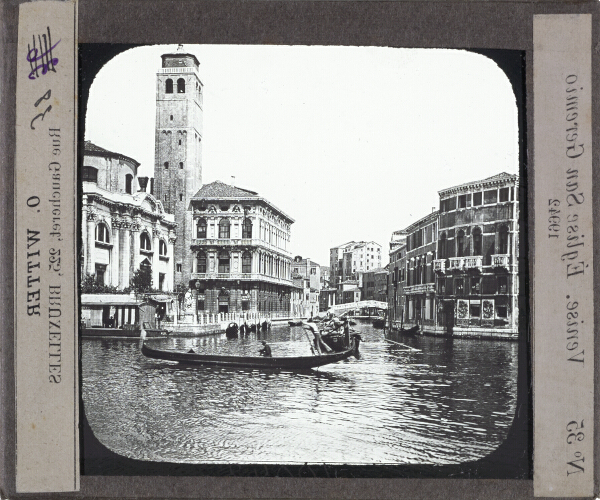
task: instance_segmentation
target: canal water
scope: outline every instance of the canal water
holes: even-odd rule
[[[82,339],[82,390],[86,416],[95,435],[108,449],[128,458],[181,463],[378,464],[450,464],[482,458],[497,448],[507,435],[516,407],[518,343],[501,341],[398,336],[359,322],[354,328],[361,333],[360,357],[304,372],[266,371],[182,366],[141,356],[139,341],[123,339]],[[224,334],[197,338],[165,338],[151,341],[154,348],[256,356],[264,338],[269,342],[274,356],[310,355],[310,346],[302,327],[275,326],[267,333],[228,341]]]

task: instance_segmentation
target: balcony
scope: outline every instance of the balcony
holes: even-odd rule
[[[467,270],[476,270],[481,272],[482,271],[483,263],[483,257],[481,256],[472,256],[468,257],[464,257],[464,269]]]
[[[191,279],[196,280],[216,280],[239,281],[259,281],[274,284],[291,285],[292,281],[287,279],[258,273],[225,273],[210,272],[206,273],[191,273]]]
[[[435,289],[435,283],[426,283],[424,284],[420,284],[404,287],[404,293],[407,295],[417,294],[434,293]]]
[[[273,244],[260,239],[238,238],[233,238],[229,239],[225,238],[193,238],[191,241],[191,245],[192,249],[208,248],[213,247],[222,247],[229,248],[254,246],[263,248],[278,253],[287,257],[291,256],[290,252]]]
[[[462,271],[464,267],[464,263],[465,259],[464,257],[452,257],[450,258],[449,259],[449,270],[452,271]]]
[[[214,246],[224,247],[245,246],[258,245],[259,240],[245,239],[237,239],[215,238],[208,238],[204,239],[194,238],[192,241],[192,246],[201,246],[205,247]]]
[[[492,267],[497,268],[504,268],[509,269],[510,258],[510,254],[495,254],[497,255],[492,255]]]
[[[438,272],[442,274],[446,273],[446,259],[439,259],[433,261],[433,266],[434,272]]]

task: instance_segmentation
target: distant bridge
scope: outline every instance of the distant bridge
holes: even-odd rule
[[[328,310],[334,313],[343,313],[349,311],[353,311],[368,308],[387,310],[389,305],[385,302],[370,300],[366,300],[364,301],[354,302],[341,304],[337,304],[330,307]]]

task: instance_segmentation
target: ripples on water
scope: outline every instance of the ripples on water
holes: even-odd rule
[[[292,372],[179,366],[169,362],[144,358],[139,351],[139,341],[122,339],[83,339],[82,344],[82,387],[86,416],[96,437],[111,450],[126,457],[144,460],[193,463],[255,463],[446,464],[474,460],[489,454],[503,441],[513,420],[516,402],[518,344],[504,341],[452,340],[430,337],[397,337],[360,323],[355,327],[362,332],[361,357],[303,372]],[[228,341],[224,335],[196,338],[169,338],[151,341],[156,348],[256,356],[261,345],[255,333],[249,338]],[[301,327],[280,326],[261,336],[271,344],[274,356],[310,355],[309,344]]]

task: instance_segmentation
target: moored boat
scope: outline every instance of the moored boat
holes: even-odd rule
[[[299,320],[295,321],[289,321],[289,326],[302,326],[303,323],[302,320]]]
[[[227,338],[237,338],[238,336],[239,328],[236,322],[230,322],[228,326],[225,331]]]
[[[385,328],[386,322],[385,318],[380,317],[373,320],[372,324],[374,328]]]
[[[154,349],[147,346],[144,341],[141,350],[143,355],[150,358],[177,362],[190,365],[215,366],[238,368],[288,369],[307,369],[334,363],[348,358],[353,355],[358,358],[358,343],[352,342],[349,348],[341,352],[311,356],[285,357],[241,356],[199,354],[194,352],[180,352]]]
[[[397,332],[403,335],[417,335],[419,332],[419,326],[417,325],[414,326],[408,329],[400,328]]]

